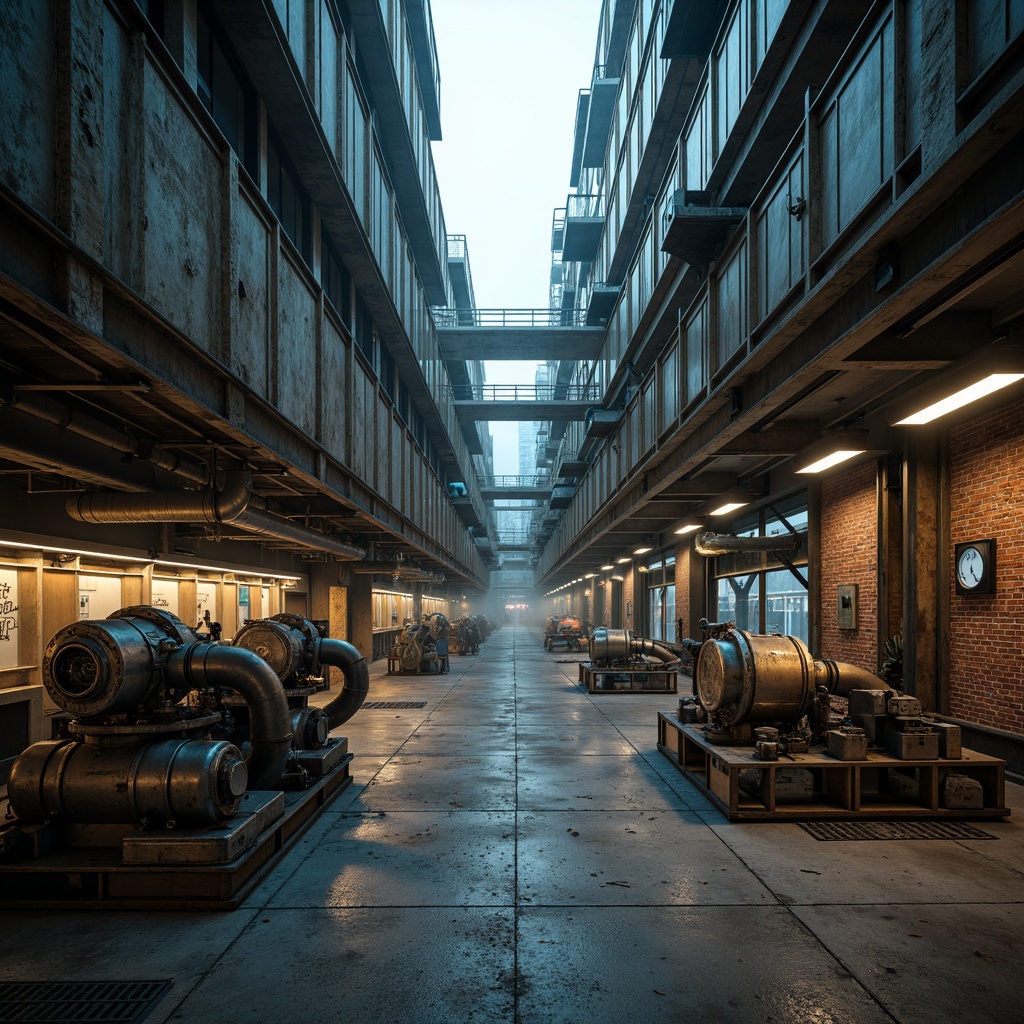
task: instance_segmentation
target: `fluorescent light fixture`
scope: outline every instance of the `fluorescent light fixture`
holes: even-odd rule
[[[1024,348],[1017,344],[996,344],[983,349],[952,366],[931,383],[893,404],[888,410],[888,421],[895,426],[913,426],[926,424],[960,409],[1024,379]]]
[[[206,570],[214,572],[292,581],[300,581],[303,576],[268,571],[240,566],[221,566],[128,555],[77,548],[73,546],[57,546],[9,540],[0,537],[0,546],[62,554],[97,558],[114,561],[139,564],[152,564],[156,566]]]
[[[1024,378],[1024,373],[991,373],[981,379],[946,396],[896,421],[894,425],[900,426],[923,425],[981,399]]]
[[[822,472],[864,453],[865,449],[848,450],[838,449],[830,454],[801,468],[794,471],[801,474],[814,474]]]
[[[865,453],[868,449],[868,437],[866,431],[840,431],[826,436],[803,451],[795,460],[794,471],[799,474],[817,474]]]
[[[643,545],[633,550],[633,556],[640,556],[648,553],[654,550],[652,546],[647,545]]]
[[[723,516],[742,508],[749,504],[749,501],[735,500],[726,500],[723,504],[709,511],[708,515],[717,516]]]
[[[610,571],[614,569],[614,564],[611,563],[600,566],[601,571]]]
[[[591,572],[592,573],[587,573],[584,578],[589,580],[595,578],[597,575],[597,573]]]
[[[673,531],[675,535],[686,535],[699,530],[703,527],[702,523],[691,522],[682,524]]]
[[[624,556],[616,559],[616,564],[624,564],[628,563],[632,560],[630,556]]]
[[[612,574],[611,579],[617,582],[624,582],[624,576],[619,574]]]

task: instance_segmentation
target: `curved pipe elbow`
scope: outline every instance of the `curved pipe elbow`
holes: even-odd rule
[[[249,708],[251,729],[251,752],[247,762],[249,777],[248,789],[254,790],[270,788],[277,784],[284,773],[292,744],[292,727],[286,695],[276,674],[262,658],[247,649],[211,644],[190,645],[172,653],[165,666],[165,674],[169,677],[180,676],[188,688],[218,686],[234,689],[242,696]]]
[[[369,676],[366,661],[357,648],[345,641],[336,639],[321,639],[319,646],[319,659],[321,664],[339,668],[342,672],[345,680],[341,693],[324,708],[332,730],[350,719],[361,707],[369,690]]]
[[[830,693],[842,697],[847,697],[853,689],[885,690],[894,695],[898,692],[890,685],[873,673],[853,664],[823,659],[814,663],[816,680],[816,685],[825,685]]]
[[[654,658],[662,662],[662,667],[667,669],[678,667],[682,660],[676,655],[664,647],[649,640],[634,640],[639,646],[638,653],[648,657]]]

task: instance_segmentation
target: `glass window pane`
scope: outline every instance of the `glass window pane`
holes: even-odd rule
[[[722,578],[718,579],[718,601],[717,622],[734,621],[737,628],[755,633],[760,633],[760,591],[758,574]]]
[[[807,589],[787,570],[766,573],[766,632],[799,637],[804,643],[808,643],[808,604]],[[806,570],[802,570],[802,575],[806,575]]]

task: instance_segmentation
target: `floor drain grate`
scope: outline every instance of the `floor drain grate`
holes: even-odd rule
[[[106,1024],[137,1024],[143,1020],[172,985],[171,980],[158,981],[28,982],[0,982],[0,1022],[18,1022],[22,1024],[78,1024],[82,1022],[102,1022]]]
[[[407,709],[420,709],[426,706],[427,701],[398,701],[394,702],[380,701],[374,701],[370,702],[364,702],[361,706],[362,709],[378,710]]]
[[[966,823],[941,821],[931,822],[818,822],[802,823],[801,827],[818,841],[883,840],[956,840],[965,839],[983,840],[999,838]]]

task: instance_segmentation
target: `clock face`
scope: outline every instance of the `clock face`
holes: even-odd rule
[[[995,539],[988,539],[960,543],[956,545],[954,559],[956,591],[961,595],[974,594],[990,595],[995,593]]]
[[[962,587],[972,590],[979,586],[984,578],[985,570],[985,561],[983,555],[976,546],[968,545],[960,552],[956,568],[958,581]]]

